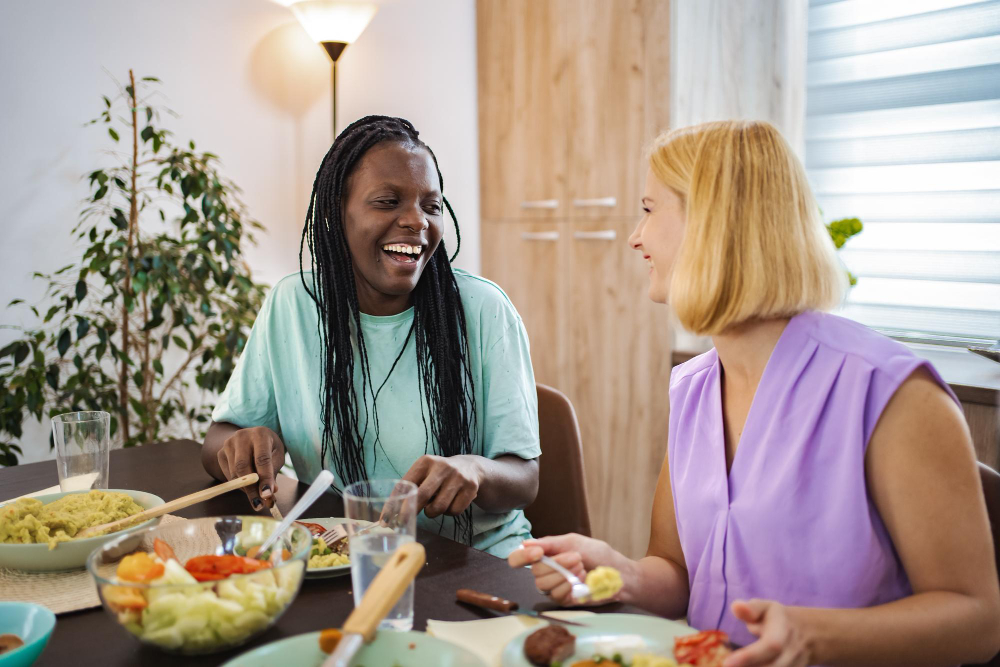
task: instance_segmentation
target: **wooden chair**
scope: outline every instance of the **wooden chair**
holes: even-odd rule
[[[985,464],[979,463],[979,468],[994,544],[994,554],[998,569],[1000,571],[1000,474]],[[990,661],[984,664],[990,667],[1000,667],[1000,653]]]
[[[524,511],[532,526],[532,534],[536,537],[574,532],[588,536],[592,535],[584,474],[584,466],[580,432],[574,408],[568,398],[558,390],[544,385],[536,385],[538,401],[539,431],[542,454],[539,460],[539,490],[535,501]]]

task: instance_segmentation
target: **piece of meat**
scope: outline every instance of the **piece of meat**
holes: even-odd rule
[[[575,651],[575,637],[562,626],[550,625],[535,632],[528,636],[524,645],[524,653],[529,662],[540,667],[548,667],[552,662],[565,660],[572,656]]]

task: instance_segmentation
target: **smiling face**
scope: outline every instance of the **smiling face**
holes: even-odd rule
[[[411,294],[428,262],[440,243],[443,231],[443,200],[436,168],[429,152],[421,146],[397,142],[385,142],[372,148],[364,155],[347,181],[344,203],[344,229],[352,260],[361,312],[374,315],[389,315],[401,312],[411,305]]]
[[[648,295],[654,302],[667,303],[673,266],[683,239],[685,223],[685,206],[683,200],[670,188],[665,185],[649,170],[647,174],[644,195],[642,199],[644,214],[637,227],[629,238],[630,246],[641,253],[648,264],[650,281]]]

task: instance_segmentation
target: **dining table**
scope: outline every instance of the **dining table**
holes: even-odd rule
[[[423,631],[428,620],[461,621],[493,617],[497,613],[471,607],[456,601],[456,591],[465,587],[517,601],[522,609],[545,611],[556,607],[535,588],[533,577],[527,569],[511,569],[505,560],[435,533],[419,530],[417,540],[425,547],[427,563],[416,578],[414,600],[414,630]],[[36,665],[65,667],[73,665],[136,666],[150,667],[178,664],[179,657],[142,644],[124,631],[102,608],[59,614],[52,638]],[[147,491],[168,500],[210,487],[218,482],[202,468],[200,444],[193,440],[174,440],[110,452],[109,488]],[[306,579],[296,599],[274,626],[242,646],[223,653],[182,658],[185,665],[218,665],[249,649],[290,636],[341,626],[355,606],[350,575],[324,579]],[[55,461],[0,468],[0,502],[58,484]],[[244,492],[235,490],[175,513],[184,518],[254,514]],[[308,487],[289,476],[278,475],[276,498],[279,509],[286,514]],[[332,492],[325,494],[305,513],[305,517],[343,517],[343,502],[339,495]],[[617,603],[591,608],[596,612],[643,613],[640,609]]]

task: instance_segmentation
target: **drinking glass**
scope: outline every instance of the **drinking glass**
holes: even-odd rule
[[[52,417],[52,427],[60,488],[64,492],[108,488],[110,436],[110,413],[101,411],[89,411],[63,414]]]
[[[345,516],[349,521],[346,527],[348,531],[352,580],[355,606],[360,603],[367,588],[398,547],[416,539],[416,522],[417,486],[411,482],[395,479],[362,481],[348,486],[344,493]],[[410,631],[413,625],[413,597],[414,585],[412,581],[403,596],[380,624],[379,629],[399,631]]]

